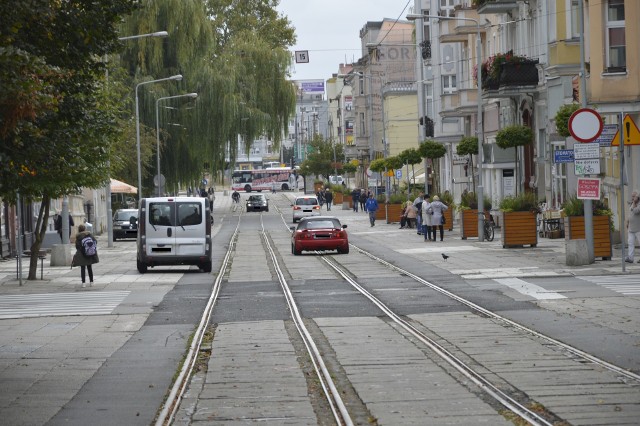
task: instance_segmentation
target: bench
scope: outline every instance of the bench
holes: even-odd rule
[[[38,255],[39,260],[40,258],[41,264],[41,280],[43,280],[43,262],[46,257],[47,253],[45,250],[39,250]],[[16,256],[16,278],[20,277],[19,276],[19,260],[17,254]],[[27,251],[23,251],[23,257],[31,257],[31,251],[29,250],[25,250]]]

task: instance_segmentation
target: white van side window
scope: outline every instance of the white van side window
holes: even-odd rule
[[[184,226],[191,225],[197,225],[202,223],[202,203],[178,203],[178,216],[180,225]]]

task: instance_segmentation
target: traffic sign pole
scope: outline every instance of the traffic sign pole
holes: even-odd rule
[[[628,231],[625,231],[625,212],[624,189],[624,171],[625,167],[624,148],[624,136],[623,113],[621,112],[619,116],[620,128],[619,144],[620,172],[620,224],[619,228],[621,229],[621,254],[622,272],[626,272],[626,263],[625,238],[626,236],[628,241]],[[635,236],[633,242],[635,245]]]
[[[584,143],[592,142],[598,138],[602,132],[603,128],[603,122],[601,117],[595,110],[587,108],[581,108],[574,112],[569,119],[569,130],[572,136],[578,141]],[[595,262],[594,249],[593,218],[592,203],[590,199],[583,200],[584,209],[585,237],[588,251],[589,263]],[[583,105],[587,102],[585,98]],[[591,175],[585,175],[588,177]]]

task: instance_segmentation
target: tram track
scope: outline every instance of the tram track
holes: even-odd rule
[[[534,425],[546,425],[563,424],[563,419],[551,411],[540,409],[540,404],[532,404],[525,391],[513,384],[490,379],[486,376],[497,376],[491,369],[473,361],[473,357],[463,352],[457,353],[455,344],[447,344],[446,336],[439,340],[437,332],[430,333],[427,326],[397,313],[350,273],[340,261],[340,256],[323,255],[315,258],[381,310],[392,323],[418,341],[478,388],[483,393],[528,423]],[[335,372],[330,371],[323,359],[317,345],[306,326],[295,298],[301,296],[292,291],[288,283],[289,275],[285,266],[281,264],[287,247],[278,248],[266,230],[261,214],[258,232],[273,272],[283,292],[291,318],[309,356],[326,399],[337,424],[354,424],[332,376]],[[480,317],[490,319],[500,323],[505,327],[560,349],[580,361],[607,369],[627,381],[640,384],[640,376],[516,322],[476,304],[385,260],[351,243],[351,245],[359,254],[393,272],[406,277],[464,306]],[[229,267],[238,241],[243,212],[239,219],[215,282],[211,297],[196,331],[182,370],[155,425],[170,424],[191,376],[198,351],[222,284],[226,272]],[[277,207],[277,212],[281,215],[284,226],[289,228],[281,209]]]

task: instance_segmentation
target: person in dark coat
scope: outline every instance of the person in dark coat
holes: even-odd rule
[[[87,231],[84,225],[79,225],[75,240],[76,253],[73,258],[72,266],[80,266],[81,270],[82,288],[86,286],[85,280],[86,282],[85,267],[89,277],[90,287],[93,283],[93,276],[92,265],[99,262],[97,251],[93,256],[85,256],[82,243],[83,239],[88,236],[92,239],[97,248],[97,241],[89,231]]]
[[[325,191],[325,200],[327,207],[327,211],[330,211],[331,209],[333,199],[333,195],[330,189],[328,187]]]
[[[54,221],[54,228],[58,233],[62,242],[63,242],[62,231],[62,215],[58,214]],[[68,217],[69,221],[69,237],[71,236],[71,232],[74,225],[74,222],[72,217],[69,213]]]
[[[352,196],[353,210],[354,212],[358,212],[358,208],[360,196],[360,190],[357,188],[356,188],[352,191],[351,196]]]

